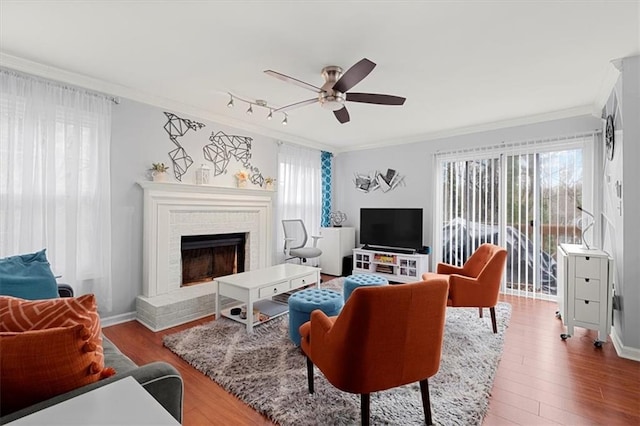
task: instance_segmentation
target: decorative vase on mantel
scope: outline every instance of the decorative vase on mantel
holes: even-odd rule
[[[154,171],[152,173],[152,177],[154,182],[165,182],[167,179],[167,174],[166,172]]]
[[[237,182],[237,187],[240,188],[246,188],[247,184],[247,180],[245,179],[238,179]]]

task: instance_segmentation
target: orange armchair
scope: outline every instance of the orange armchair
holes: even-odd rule
[[[497,333],[495,306],[498,302],[499,290],[507,259],[507,252],[504,248],[489,243],[485,243],[478,247],[476,251],[469,257],[462,267],[441,263],[437,265],[436,273],[426,273],[421,276],[423,280],[431,279],[437,276],[448,276],[449,286],[448,306],[457,307],[478,307],[482,318],[482,309],[486,307],[490,309],[493,331]]]
[[[444,329],[448,285],[445,277],[434,277],[429,283],[421,282],[395,285],[357,288],[351,295],[340,314],[334,317],[329,317],[319,310],[312,312],[310,320],[300,327],[301,347],[307,358],[309,392],[314,393],[313,366],[317,366],[332,385],[343,391],[361,394],[361,420],[363,425],[369,425],[369,409],[370,393],[419,381],[426,423],[432,424],[428,384],[428,379],[439,370]]]

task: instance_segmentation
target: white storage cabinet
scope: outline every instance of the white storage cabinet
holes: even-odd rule
[[[573,335],[575,326],[598,331],[598,339],[594,341],[595,347],[601,347],[602,343],[606,341],[611,329],[612,303],[613,260],[606,252],[596,249],[587,249],[580,245],[566,244],[559,244],[558,249],[558,266],[557,293],[559,308],[557,315],[568,329],[560,335],[563,340]]]
[[[320,266],[323,273],[336,276],[341,276],[343,272],[342,269],[343,258],[352,254],[352,251],[355,246],[355,228],[351,227],[324,227],[319,229],[321,237],[318,241],[318,246],[322,251],[320,258]]]

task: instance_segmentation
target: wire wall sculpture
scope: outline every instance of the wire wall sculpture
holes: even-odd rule
[[[404,176],[400,176],[395,169],[387,169],[386,174],[382,174],[379,170],[369,175],[361,174],[359,173],[355,175],[354,181],[356,189],[366,193],[379,189],[380,189],[384,192],[387,192],[395,188],[400,184],[405,185]]]
[[[252,138],[244,136],[228,135],[221,131],[216,132],[218,133],[213,133],[209,139],[211,143],[204,146],[203,151],[205,159],[212,162],[214,166],[214,177],[227,172],[228,165],[231,157],[242,163],[243,167],[249,172],[249,178],[250,182],[256,185],[263,186],[264,182],[264,177],[260,172],[259,168],[252,166],[250,162],[251,156],[251,146]]]
[[[188,155],[177,139],[185,135],[190,130],[198,130],[205,126],[205,124],[191,120],[181,118],[172,113],[164,112],[168,120],[164,127],[165,130],[169,135],[170,140],[176,145],[176,148],[168,153],[168,154],[173,164],[174,175],[179,182],[193,162],[193,159]]]

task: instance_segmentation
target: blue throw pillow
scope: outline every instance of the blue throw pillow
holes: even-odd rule
[[[32,300],[58,298],[57,284],[45,254],[46,249],[33,253],[8,257],[0,260],[0,295],[5,295]]]

